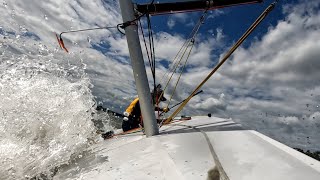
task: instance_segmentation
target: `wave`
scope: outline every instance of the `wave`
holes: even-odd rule
[[[90,146],[91,141],[96,135],[92,120],[95,113],[94,107],[95,101],[90,89],[92,86],[89,79],[84,71],[85,66],[82,62],[74,56],[73,63],[59,59],[61,56],[55,54],[56,50],[51,50],[39,43],[35,42],[38,48],[31,50],[25,47],[21,39],[17,40],[14,38],[7,37],[5,42],[1,42],[0,49],[0,175],[1,179],[29,179],[41,173],[52,173],[51,170],[60,165],[68,162],[72,154],[80,153]],[[14,33],[7,36],[14,36]]]

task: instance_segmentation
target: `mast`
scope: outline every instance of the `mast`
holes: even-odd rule
[[[145,133],[147,137],[159,134],[159,130],[154,111],[154,106],[151,102],[151,95],[145,68],[140,42],[138,34],[138,28],[135,22],[135,12],[133,3],[129,0],[119,0],[122,16],[123,21],[126,27],[124,27],[128,45],[134,76],[142,114],[144,123]],[[188,1],[172,2],[168,3],[136,4],[135,6],[137,13],[154,15],[174,13],[183,12],[214,9],[228,7],[237,5],[258,3],[264,0],[190,0]]]
[[[145,133],[147,137],[159,134],[159,129],[157,124],[155,115],[154,111],[154,107],[151,100],[151,95],[147,77],[144,62],[139,38],[138,33],[138,28],[135,23],[125,27],[125,32],[127,40],[131,62],[133,70],[139,101],[144,124]],[[129,0],[119,0],[122,16],[123,22],[128,22],[134,20],[135,18],[133,3]]]

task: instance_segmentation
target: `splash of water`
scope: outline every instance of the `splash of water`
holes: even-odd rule
[[[22,42],[12,42],[12,38],[7,38],[7,42],[1,43],[0,64],[0,177],[4,179],[28,179],[40,173],[51,173],[48,171],[55,167],[67,162],[73,154],[79,153],[88,147],[89,143],[89,139],[93,137],[95,130],[91,121],[94,103],[93,96],[90,90],[90,82],[80,65],[72,65],[69,63],[59,64],[52,52],[41,45],[35,50],[26,50],[25,47],[21,47]]]

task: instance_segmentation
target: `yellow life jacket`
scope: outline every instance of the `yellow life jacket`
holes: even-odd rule
[[[135,98],[127,108],[125,112],[127,112],[130,116],[134,108],[139,101],[139,98],[136,98],[136,100]]]

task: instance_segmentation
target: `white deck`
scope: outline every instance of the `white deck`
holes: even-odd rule
[[[299,180],[303,179],[312,180],[320,180],[320,162],[313,159],[280,143],[269,138],[255,131],[246,130],[242,130],[240,125],[226,119],[202,117],[193,117],[190,121],[178,122],[161,128],[161,134],[157,136],[146,138],[140,133],[126,135],[116,138],[110,139],[96,145],[93,149],[94,153],[88,153],[72,164],[61,169],[57,176],[53,179],[93,179],[97,180],[114,179],[171,179],[175,180],[184,179],[206,179],[208,170],[214,167],[214,162],[212,152],[208,146],[212,145],[226,173],[231,180]],[[209,139],[209,142],[205,137],[205,133]]]

